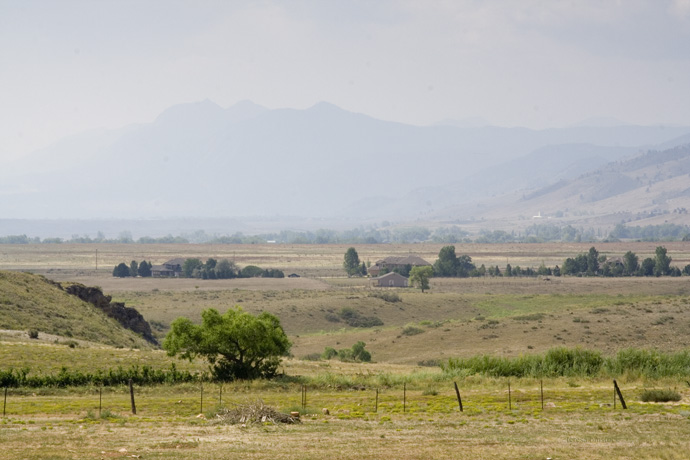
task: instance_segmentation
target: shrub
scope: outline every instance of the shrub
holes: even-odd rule
[[[544,314],[540,313],[533,313],[535,314],[530,314],[513,316],[512,318],[513,320],[522,321],[536,321],[541,320],[544,318]]]
[[[402,333],[404,335],[410,336],[420,334],[425,332],[424,330],[418,327],[412,325],[408,325],[403,328]]]
[[[340,318],[346,322],[349,326],[354,327],[360,327],[364,328],[380,326],[383,325],[383,321],[379,318],[375,316],[367,317],[363,316],[356,310],[350,307],[343,307],[340,312]]]
[[[334,348],[330,347],[326,347],[321,355],[321,359],[329,360],[339,355],[338,354],[338,353]]]
[[[325,314],[325,318],[327,321],[336,323],[341,321],[340,317],[338,315],[329,312]]]
[[[264,270],[257,266],[252,265],[248,265],[241,270],[239,274],[240,277],[245,278],[260,277],[264,274]]]
[[[39,331],[35,329],[32,329],[28,330],[28,335],[30,339],[38,339],[39,335]]]
[[[643,391],[640,398],[642,402],[658,402],[681,401],[681,395],[677,392],[673,390],[669,389],[649,389]]]
[[[373,292],[368,295],[369,297],[378,298],[387,302],[394,303],[403,301],[397,293],[393,292],[384,291],[378,292]]]
[[[331,347],[326,347],[324,351],[321,355],[321,358],[326,360],[331,359],[337,356],[342,361],[350,361],[371,362],[371,354],[365,348],[366,343],[359,341],[350,348],[336,350]]]

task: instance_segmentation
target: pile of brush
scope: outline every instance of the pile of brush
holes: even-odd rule
[[[214,418],[218,423],[231,424],[271,423],[283,423],[290,424],[301,423],[298,413],[286,414],[280,412],[271,407],[265,405],[262,400],[253,403],[238,405],[231,409],[221,409]]]

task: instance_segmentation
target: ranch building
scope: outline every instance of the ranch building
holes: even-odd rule
[[[389,272],[381,276],[372,278],[370,280],[373,286],[378,287],[408,287],[409,283],[407,278],[397,273],[393,272]]]

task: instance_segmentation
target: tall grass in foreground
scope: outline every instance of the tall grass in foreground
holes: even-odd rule
[[[622,349],[615,356],[605,357],[598,351],[575,348],[558,347],[549,350],[544,354],[523,355],[513,358],[484,355],[467,358],[452,358],[440,365],[446,376],[465,376],[480,374],[492,377],[527,377],[532,378],[555,377],[621,377],[619,376],[654,378],[690,376],[690,352],[686,350],[680,352],[670,353],[641,349]]]
[[[64,367],[56,374],[43,374],[30,375],[30,368],[0,370],[0,387],[31,387],[35,388],[48,387],[69,387],[90,385],[107,386],[125,385],[131,380],[134,385],[150,385],[173,384],[200,381],[202,377],[197,374],[193,374],[187,371],[179,371],[173,362],[168,370],[156,369],[146,366],[133,366],[128,369],[120,367],[115,369],[101,370],[94,373],[68,369]]]
[[[605,357],[599,351],[576,348],[559,347],[551,349],[545,353],[528,355],[511,358],[483,355],[466,358],[452,358],[440,364],[442,373],[431,369],[411,372],[376,372],[376,365],[370,364],[344,372],[321,372],[311,375],[281,375],[271,380],[247,381],[236,381],[231,384],[260,389],[284,389],[303,384],[318,388],[352,389],[401,387],[406,384],[415,388],[438,384],[457,378],[462,378],[469,382],[474,379],[511,377],[518,378],[600,378],[619,377],[656,379],[690,377],[690,350],[672,353],[641,349],[623,349],[613,356]],[[188,383],[213,382],[209,375],[178,370],[173,363],[168,370],[134,366],[128,369],[119,368],[87,372],[62,368],[57,374],[32,374],[29,368],[0,370],[0,387],[59,388],[95,385],[110,386],[126,385],[131,378],[135,385],[173,385]]]

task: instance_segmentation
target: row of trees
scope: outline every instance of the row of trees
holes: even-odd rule
[[[120,232],[117,237],[106,238],[101,231],[95,237],[74,234],[70,239],[55,237],[48,238],[30,237],[24,234],[0,236],[0,244],[80,243],[173,244],[201,243],[206,244],[264,244],[268,241],[285,244],[372,244],[429,242],[434,243],[450,244],[475,242],[484,244],[499,243],[583,242],[592,242],[604,240],[614,241],[624,239],[634,239],[648,241],[690,241],[690,227],[676,224],[666,224],[635,227],[618,224],[609,235],[600,229],[578,227],[548,223],[536,223],[526,228],[522,232],[495,230],[480,230],[476,237],[458,226],[439,227],[433,230],[418,226],[392,228],[388,222],[383,222],[378,226],[360,227],[342,231],[327,229],[300,232],[294,231],[248,235],[238,232],[231,235],[208,234],[202,230],[176,236],[170,235],[158,237],[143,236],[135,240],[129,231]]]
[[[640,262],[639,257],[631,251],[626,252],[622,258],[615,258],[609,259],[604,255],[600,255],[595,247],[591,247],[587,253],[580,254],[574,258],[569,258],[564,261],[560,273],[566,275],[589,276],[673,276],[690,275],[690,263],[682,269],[671,265],[672,258],[668,256],[666,248],[659,245],[655,250],[655,257],[646,258]]]
[[[283,271],[276,269],[266,269],[253,265],[246,266],[241,269],[233,262],[226,259],[218,261],[210,257],[205,263],[197,258],[190,258],[185,260],[182,266],[183,276],[188,278],[211,279],[250,278],[256,277],[273,278],[284,278],[285,276]]]
[[[508,263],[503,271],[497,266],[476,266],[469,255],[456,255],[455,246],[450,245],[442,247],[439,252],[438,259],[434,262],[432,270],[420,272],[421,267],[414,267],[409,270],[410,282],[424,290],[428,288],[428,279],[433,276],[442,277],[471,277],[494,276],[516,277],[527,276],[559,276],[563,275],[586,276],[673,276],[690,275],[690,263],[682,269],[671,265],[672,259],[668,256],[666,248],[660,245],[656,248],[654,257],[648,257],[641,261],[637,255],[631,251],[626,252],[622,258],[609,258],[605,255],[600,255],[595,247],[591,247],[587,253],[580,254],[573,258],[566,258],[561,267],[557,265],[553,268],[542,265],[535,269],[531,267],[522,268],[518,266],[513,267]],[[360,273],[358,267],[359,260],[355,248],[349,248],[345,256],[344,266],[350,277]]]
[[[185,260],[182,266],[182,275],[187,278],[212,279],[248,278],[257,277],[282,278],[285,276],[283,271],[276,269],[263,269],[257,266],[249,265],[241,269],[238,268],[235,263],[224,259],[218,261],[210,257],[205,263],[197,258],[190,258]],[[129,266],[124,263],[120,263],[113,269],[113,277],[148,277],[152,276],[152,264],[144,260],[140,264],[133,260]]]
[[[238,277],[239,270],[234,263],[226,259],[219,261],[213,258],[209,258],[205,263],[197,258],[187,258],[182,265],[182,275],[187,278],[210,279],[229,279]]]
[[[114,268],[113,272],[113,276],[122,278],[127,277],[152,277],[152,264],[144,259],[142,262],[138,263],[133,259],[128,267],[124,262],[119,264]]]

